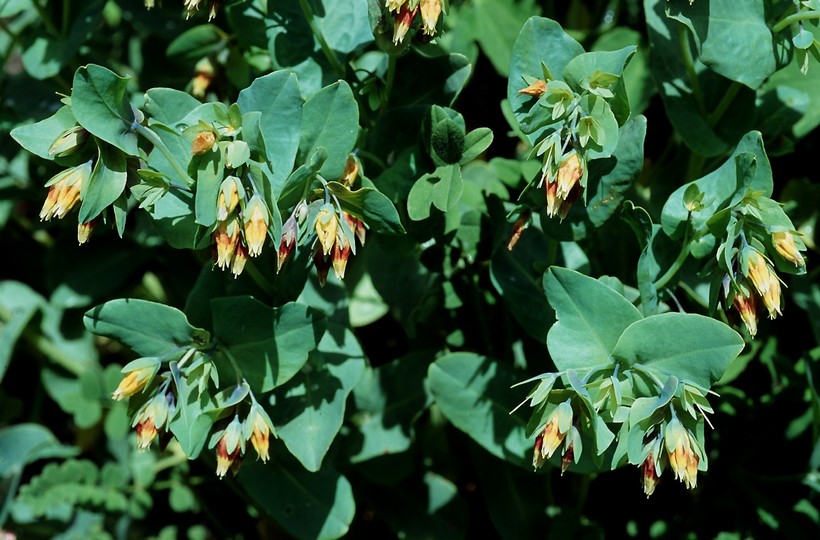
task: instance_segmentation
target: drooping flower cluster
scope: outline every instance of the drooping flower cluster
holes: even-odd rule
[[[216,474],[222,479],[229,470],[237,471],[246,450],[246,444],[249,440],[261,461],[266,462],[270,459],[269,452],[269,442],[271,434],[276,435],[273,425],[265,410],[253,399],[249,413],[242,422],[237,413],[225,429],[215,432],[211,440],[211,447],[215,449],[217,464]]]
[[[443,10],[442,0],[386,0],[385,7],[394,17],[394,27],[393,42],[397,45],[401,44],[420,12],[421,23],[420,29],[423,36],[430,37],[436,35],[438,22]]]
[[[736,234],[717,249],[718,266],[724,272],[723,287],[727,305],[731,305],[739,314],[750,336],[754,337],[757,332],[760,307],[764,307],[771,320],[783,313],[782,281],[777,270],[798,275],[806,273],[806,261],[802,253],[807,247],[778,203],[758,193],[750,192],[737,206],[729,211],[731,215],[725,228],[730,231],[737,230]],[[733,254],[726,263],[725,253]]]
[[[324,285],[331,266],[338,279],[343,279],[349,257],[356,252],[356,239],[363,247],[366,239],[366,226],[363,221],[342,209],[338,201],[330,202],[331,197],[326,190],[327,202],[315,201],[308,204],[305,200],[296,205],[291,215],[283,225],[283,231],[278,253],[277,271],[279,271],[294,250],[300,238],[300,233],[304,235],[315,232],[315,239],[312,246],[312,260],[318,276],[320,285]],[[343,188],[351,188],[359,175],[359,162],[354,156],[349,156],[344,170],[338,182]],[[308,215],[312,214],[310,207],[314,208],[315,216],[312,221],[312,226],[305,227]]]
[[[640,468],[644,492],[648,497],[653,493],[664,471],[668,468],[689,490],[697,487],[697,470],[706,470],[701,427],[706,418],[704,414],[714,412],[705,397],[705,391],[696,385],[671,377],[663,387],[657,381],[655,389],[663,397],[638,394],[631,383],[632,375],[594,367],[582,377],[574,370],[558,373],[547,373],[525,382],[540,381],[521,405],[529,401],[534,410],[531,425],[539,417],[543,423],[536,429],[532,465],[537,470],[556,455],[560,455],[561,475],[580,460],[585,446],[591,447],[592,460],[602,461],[606,449],[620,437],[625,439],[617,443],[611,462],[613,468],[627,462]],[[564,389],[553,387],[560,379],[570,386]],[[613,433],[606,424],[621,425]]]
[[[215,203],[217,220],[213,235],[216,254],[215,265],[224,270],[229,268],[236,278],[241,274],[249,258],[258,256],[266,243],[270,221],[270,213],[266,204],[257,192],[248,198],[246,189],[240,177],[230,174],[222,180]],[[219,131],[214,129],[203,129],[197,133],[192,142],[191,150],[194,156],[203,156],[211,152],[223,152],[226,167],[235,171],[244,165],[249,154],[247,143],[240,140],[220,141]]]
[[[123,368],[124,376],[112,396],[115,400],[127,399],[141,392],[148,392],[148,397],[136,411],[131,424],[136,433],[138,451],[148,451],[161,432],[168,432],[171,424],[178,412],[177,403],[179,381],[191,376],[192,370],[200,370],[204,359],[200,350],[191,347],[173,368],[176,374],[167,371],[157,376],[162,364],[161,358],[141,358],[132,362]],[[272,422],[266,411],[256,400],[247,383],[243,381],[233,391],[234,404],[221,411],[215,407],[210,412],[224,416],[234,415],[232,421],[212,435],[210,447],[215,449],[217,461],[217,476],[222,477],[231,469],[236,470],[245,452],[246,442],[250,442],[263,462],[270,460],[270,437],[276,435]],[[206,371],[195,371],[204,380],[208,379],[207,367]],[[182,369],[190,359],[192,368],[186,373]],[[239,420],[243,410],[247,410],[244,420]],[[161,379],[161,384],[151,384],[155,379]]]
[[[184,4],[183,6],[186,12],[186,19],[199,12],[200,4],[204,4],[203,0],[184,0]],[[210,0],[207,2],[208,6],[208,19],[209,21],[216,17],[219,8],[226,0]],[[145,0],[144,3],[146,8],[150,10],[155,6],[156,2],[155,0]]]

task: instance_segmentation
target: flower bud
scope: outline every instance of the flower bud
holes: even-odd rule
[[[738,290],[734,298],[733,305],[740,315],[749,333],[753,338],[756,334],[758,317],[757,312],[757,302],[754,295],[746,295],[741,291]]]
[[[97,225],[99,221],[99,216],[85,223],[78,223],[77,237],[79,245],[81,245],[87,242],[92,232]]]
[[[152,359],[146,358],[134,362],[139,362],[138,366],[131,369],[126,366],[122,372],[126,374],[112,395],[113,400],[121,400],[134,395],[144,389],[153,378],[159,369],[160,363],[159,359]]]
[[[296,218],[296,211],[285,222],[283,226],[282,236],[278,252],[277,261],[277,272],[279,272],[295,246],[298,235],[298,224]]]
[[[137,438],[137,446],[140,451],[148,450],[158,433],[158,430],[162,428],[173,414],[173,408],[174,398],[172,393],[168,392],[163,392],[158,394],[144,404],[135,416],[132,426],[136,428]]]
[[[236,415],[233,420],[224,431],[216,445],[217,468],[216,473],[220,478],[223,478],[235,461],[244,451],[244,439],[242,436],[243,426]]]
[[[193,155],[201,155],[209,151],[213,148],[216,141],[215,133],[211,131],[202,131],[197,134],[192,144],[191,150]]]
[[[269,453],[269,443],[271,432],[275,435],[271,421],[263,409],[255,402],[245,422],[245,438],[250,440],[259,457],[263,462],[267,462],[270,458]]]
[[[699,457],[692,448],[696,445],[688,431],[678,419],[673,417],[666,426],[664,440],[670,466],[675,474],[675,478],[685,483],[689,490],[697,486],[697,472]]]
[[[78,125],[63,132],[51,146],[48,152],[50,156],[63,157],[67,156],[78,150],[89,137],[89,132],[82,127]]]
[[[519,90],[518,93],[534,97],[539,98],[546,92],[547,86],[547,82],[543,80],[539,79],[525,88]]]
[[[403,40],[407,33],[419,9],[418,5],[414,9],[409,9],[407,4],[403,4],[395,16],[395,21],[393,41],[394,45],[399,45]]]
[[[347,187],[351,187],[357,178],[359,170],[359,162],[353,155],[349,155],[347,159],[345,167],[339,181],[341,183]]]
[[[230,265],[232,273],[236,279],[243,271],[249,257],[248,250],[240,240],[237,245]]]
[[[216,245],[217,257],[217,266],[224,270],[230,265],[239,242],[240,231],[238,221],[235,217],[227,221],[218,222],[217,227],[213,234],[214,241]]]
[[[345,237],[341,234],[339,234],[333,247],[332,256],[332,263],[335,274],[341,281],[344,277],[346,266],[348,260],[351,252],[351,248]]]
[[[239,205],[240,197],[244,197],[244,189],[239,178],[235,176],[227,176],[221,184],[217,204],[217,220],[222,221],[227,220],[230,213]]]

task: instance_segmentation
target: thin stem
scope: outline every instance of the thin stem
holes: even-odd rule
[[[21,467],[11,478],[8,490],[6,492],[6,497],[0,510],[0,528],[4,525],[10,510],[12,502],[18,490],[23,472]]]
[[[688,34],[685,27],[681,26],[679,30],[679,42],[682,54],[690,81],[694,98],[699,109],[702,115],[706,117],[706,113],[703,96],[699,83],[694,65],[694,61],[690,47]]]
[[[800,12],[787,16],[773,26],[772,31],[775,34],[783,30],[792,24],[804,21],[820,19],[820,12],[814,11],[803,11],[805,12]]]
[[[62,34],[67,36],[68,32],[69,22],[70,0],[63,0],[62,4]]]
[[[300,5],[309,27],[319,43],[322,50],[335,72],[342,78],[345,74],[345,68],[339,61],[335,53],[330,47],[321,32],[316,25],[312,9],[306,0],[299,0]]]
[[[244,379],[242,372],[235,358],[228,348],[222,346],[221,350],[228,359],[232,366],[234,370],[236,379],[237,386],[241,385],[241,383]]]
[[[44,7],[39,2],[39,0],[32,0],[31,2],[41,19],[48,32],[57,37],[62,37],[61,33],[60,33],[47,14]]]
[[[661,289],[673,278],[680,269],[690,253],[689,249],[688,234],[684,237],[682,248],[676,259],[665,273],[652,284],[655,289]]]
[[[255,266],[251,260],[247,262],[251,264],[246,264],[244,271],[254,282],[258,286],[270,297],[272,298],[276,295],[277,289]]]
[[[157,148],[171,165],[176,173],[186,182],[186,188],[193,186],[194,182],[177,161],[175,157],[156,133],[150,129],[137,122],[133,122],[132,126],[132,130],[146,138],[150,142]],[[182,186],[175,186],[185,190]]]
[[[22,330],[21,336],[26,342],[39,352],[74,375],[80,376],[86,367],[79,363],[73,358],[65,353],[63,349],[44,336],[29,328]],[[7,322],[11,321],[13,317],[11,313],[3,307],[0,307],[0,320]]]
[[[712,113],[708,116],[707,120],[710,127],[714,127],[723,116],[728,109],[741,87],[740,83],[733,81]]]
[[[382,114],[386,109],[389,102],[394,84],[396,71],[397,57],[393,55],[389,55],[387,73],[386,72],[385,91],[383,101],[380,108],[380,114]]]

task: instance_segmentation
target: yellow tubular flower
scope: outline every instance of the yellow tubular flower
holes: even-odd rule
[[[395,17],[394,35],[393,39],[394,45],[398,45],[402,42],[410,27],[418,11],[418,6],[410,10],[406,4],[401,6]]]
[[[217,266],[224,270],[229,267],[239,242],[239,226],[235,218],[228,221],[219,222],[217,227],[213,234],[217,252]]]
[[[750,249],[748,257],[748,276],[751,280],[757,291],[761,296],[765,295],[770,284],[770,268],[764,257],[756,249]]]
[[[769,271],[769,282],[764,295],[763,293],[763,302],[769,314],[769,318],[773,319],[778,315],[782,315],[780,306],[781,302],[781,289],[779,280],[774,271]]]
[[[346,267],[351,251],[349,243],[345,240],[343,236],[339,235],[333,247],[332,256],[332,263],[335,274],[341,281],[344,277]]]
[[[325,204],[318,213],[315,224],[315,228],[322,251],[323,255],[327,256],[331,254],[333,246],[336,240],[338,225],[338,219],[336,215],[335,210],[330,204]]]
[[[438,20],[442,11],[442,7],[441,0],[421,0],[420,4],[420,8],[423,25],[423,31],[426,35],[431,36],[435,35]]]
[[[556,196],[562,200],[566,199],[575,185],[581,177],[583,172],[582,164],[576,152],[572,152],[570,156],[561,164],[557,176],[557,187]]]
[[[63,171],[54,176],[46,185],[49,189],[46,199],[39,215],[41,221],[47,221],[54,217],[61,218],[67,214],[80,200],[81,189],[83,184],[88,181],[91,173],[91,161]]]
[[[156,372],[156,366],[148,366],[128,372],[121,381],[111,397],[115,400],[121,400],[129,397],[144,389]]]
[[[697,482],[697,469],[699,458],[692,448],[692,443],[689,433],[677,418],[674,418],[667,424],[665,438],[665,445],[670,465],[675,475],[675,478],[685,483],[687,488],[691,489],[695,487]]]
[[[799,250],[794,241],[793,233],[787,232],[776,232],[772,234],[772,243],[778,253],[785,259],[795,265],[795,267],[801,268],[805,267],[805,262]]]
[[[253,423],[253,429],[250,440],[260,459],[264,462],[266,462],[270,459],[269,454],[269,446],[270,430],[267,424],[261,415],[257,414]]]
[[[269,215],[267,208],[261,198],[256,193],[251,199],[246,207],[244,212],[245,216],[244,223],[245,238],[248,248],[250,257],[259,256],[267,238]]]
[[[745,296],[742,292],[738,291],[733,301],[733,305],[740,315],[749,333],[753,338],[756,334],[758,317],[757,312],[757,302],[754,295]]]

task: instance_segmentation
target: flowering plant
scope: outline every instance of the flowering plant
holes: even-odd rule
[[[628,0],[601,2],[534,0],[94,0],[84,3],[0,0],[0,241],[6,254],[0,303],[0,538],[416,537],[643,536],[796,536],[817,524],[818,353],[820,300],[814,261],[820,191],[807,163],[817,135],[820,3],[814,0]]]

